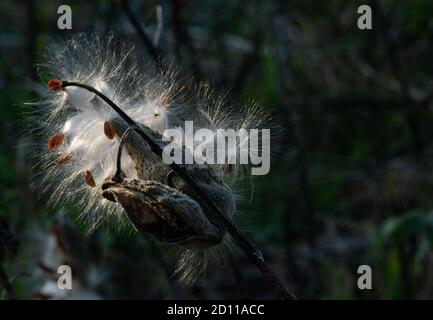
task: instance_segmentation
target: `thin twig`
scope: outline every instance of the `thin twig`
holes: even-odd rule
[[[174,36],[177,58],[181,61],[182,51],[182,45],[185,45],[189,53],[190,57],[188,64],[191,69],[194,76],[197,80],[203,79],[203,74],[195,48],[192,40],[188,30],[188,26],[186,25],[182,16],[182,11],[183,7],[181,1],[177,0],[171,0],[172,8],[171,6],[172,18],[172,24]]]
[[[138,18],[132,10],[129,5],[128,0],[120,0],[121,4],[129,20],[135,29],[143,43],[145,48],[148,52],[154,61],[159,65],[161,65],[162,52],[159,48],[155,47],[145,32]]]
[[[293,300],[297,297],[287,289],[285,285],[281,282],[268,266],[259,250],[245,237],[241,233],[237,227],[214,203],[201,189],[184,169],[174,162],[168,165],[179,177],[191,187],[193,191],[208,209],[214,213],[221,224],[224,225],[229,233],[250,259],[270,282],[279,292],[283,298]],[[70,86],[80,87],[94,93],[107,103],[127,124],[134,127],[135,132],[141,136],[155,154],[162,158],[163,151],[159,144],[152,140],[125,112],[106,96],[94,88],[88,85],[76,82],[62,81],[60,85],[63,88]]]

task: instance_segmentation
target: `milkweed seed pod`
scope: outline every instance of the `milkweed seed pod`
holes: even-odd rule
[[[35,160],[35,188],[48,196],[53,206],[74,205],[92,230],[106,220],[119,219],[128,227],[144,232],[162,242],[181,247],[186,250],[177,268],[186,282],[193,280],[206,263],[206,259],[196,259],[197,255],[206,258],[209,248],[227,243],[225,230],[209,214],[185,183],[173,174],[162,160],[152,152],[144,141],[134,132],[124,137],[125,149],[121,154],[122,182],[114,182],[111,178],[116,172],[119,143],[129,126],[98,96],[82,88],[73,86],[62,87],[62,80],[86,84],[98,90],[117,105],[144,130],[163,147],[170,143],[186,154],[193,155],[193,162],[181,165],[230,219],[236,213],[235,190],[239,180],[248,175],[238,161],[242,151],[253,160],[259,150],[264,154],[270,152],[269,140],[263,140],[254,145],[249,142],[258,129],[274,129],[275,125],[267,111],[254,102],[242,108],[230,103],[225,95],[217,94],[206,84],[194,85],[192,81],[180,78],[173,68],[161,71],[148,64],[141,67],[132,55],[132,50],[110,36],[106,37],[79,35],[66,41],[54,43],[48,47],[42,68],[54,79],[48,83],[49,90],[40,88],[41,100],[31,104],[32,111],[28,114],[29,123],[35,128],[31,133],[38,140],[33,153]],[[181,136],[171,136],[168,143],[164,137],[170,128],[186,134],[189,124],[193,124],[192,131],[193,135],[202,129],[207,129],[207,140],[189,143]],[[217,142],[227,140],[220,132],[221,128],[239,132],[233,144],[218,147]],[[198,153],[196,147],[217,146]],[[221,153],[224,161],[207,161],[212,158],[221,160]]]

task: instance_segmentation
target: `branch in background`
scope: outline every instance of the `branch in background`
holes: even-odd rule
[[[257,21],[253,24],[251,37],[252,49],[250,52],[242,57],[241,62],[235,74],[233,85],[233,91],[240,95],[242,88],[249,76],[253,73],[255,68],[260,67],[261,52],[264,40],[263,31],[265,28],[263,21],[261,19],[257,19]],[[262,15],[264,10],[266,10],[263,5],[261,7],[260,2],[254,1],[251,4],[252,9],[252,13],[258,17]]]
[[[310,177],[310,172],[308,164],[307,150],[306,145],[302,114],[299,107],[300,103],[291,103],[291,98],[297,94],[295,85],[292,79],[297,78],[294,74],[296,71],[291,58],[292,42],[289,23],[284,13],[285,5],[285,1],[280,1],[276,7],[276,12],[274,20],[274,33],[277,51],[276,53],[278,66],[281,90],[283,97],[283,101],[287,102],[288,116],[291,122],[296,150],[297,182],[299,186],[300,208],[307,221],[308,242],[312,252],[316,252],[317,222],[317,217],[311,194]],[[318,294],[318,283],[317,278],[319,274],[319,268],[315,254],[312,254],[312,258],[311,262],[313,270],[309,274],[312,293]],[[291,212],[291,208],[287,208],[287,214]],[[291,220],[286,217],[287,221]]]
[[[27,24],[28,22],[27,31],[27,35],[28,41],[27,48],[29,56],[29,73],[32,80],[36,80],[38,78],[36,70],[34,67],[36,54],[36,50],[37,44],[36,44],[38,29],[38,25],[36,11],[37,13],[35,0],[30,0],[26,2],[27,6],[26,5],[27,13]]]
[[[159,43],[160,39],[163,29],[163,14],[162,7],[163,6],[160,5],[156,6],[156,16],[157,24],[153,39],[153,46],[157,48],[158,48]]]
[[[135,29],[141,40],[145,48],[153,60],[160,66],[162,65],[162,53],[160,49],[154,46],[152,42],[145,32],[138,18],[132,10],[129,5],[128,0],[121,0],[121,5],[127,16],[129,20]]]
[[[399,83],[400,98],[408,103],[408,107],[413,107],[413,105],[409,103],[411,99],[411,88],[413,83],[412,78],[409,74],[408,63],[404,50],[399,49],[401,33],[404,26],[407,22],[410,4],[403,2],[396,7],[396,13],[393,20],[389,16],[379,3],[376,9],[381,19],[384,18],[383,22],[379,24],[378,32],[384,41],[386,50],[388,54],[391,69]],[[420,131],[419,124],[419,120],[416,113],[409,109],[404,115],[410,132],[412,143],[414,146],[416,151],[422,151],[425,145],[425,142]]]
[[[407,104],[402,99],[390,97],[390,98],[361,97],[358,98],[351,96],[343,96],[339,97],[325,98],[323,101],[323,108],[340,111],[344,111],[346,110],[351,112],[355,109],[367,109],[373,111],[378,111],[398,109],[403,107]]]
[[[233,221],[224,214],[214,203],[204,191],[196,184],[194,180],[183,167],[173,162],[169,166],[185,183],[189,185],[202,204],[210,210],[214,214],[216,219],[227,229],[227,231],[250,259],[259,269],[266,278],[279,292],[283,298],[292,300],[297,299],[295,295],[289,291],[283,283],[276,276],[265,261],[261,253],[248,239],[243,236]],[[161,158],[163,151],[159,144],[157,143],[149,136],[118,106],[106,96],[94,88],[85,84],[74,82],[54,80],[50,80],[49,85],[50,89],[57,90],[70,86],[80,87],[93,93],[99,97],[111,107],[129,126],[133,127],[135,132],[146,142],[154,153]]]
[[[171,10],[172,14],[172,24],[175,42],[176,53],[178,60],[181,60],[182,54],[182,46],[184,43],[189,52],[190,58],[189,63],[193,74],[196,79],[199,80],[203,79],[203,75],[201,69],[193,43],[193,42],[189,34],[187,26],[186,27],[182,18],[182,7],[181,0],[172,0],[172,6]]]
[[[245,56],[242,61],[236,74],[233,84],[232,90],[237,93],[241,93],[240,92],[249,72],[253,69],[254,64],[258,61],[260,57],[261,41],[261,36],[260,32],[255,32],[252,42],[253,42],[253,48],[252,52]]]

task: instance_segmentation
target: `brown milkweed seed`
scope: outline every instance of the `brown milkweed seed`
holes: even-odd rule
[[[58,148],[63,142],[64,140],[64,135],[61,133],[59,132],[55,134],[48,140],[48,149],[50,150],[54,150]]]
[[[158,104],[162,106],[164,106],[170,103],[170,97],[168,95],[164,94],[159,98]]]
[[[116,134],[115,130],[112,125],[108,122],[105,122],[104,125],[104,134],[108,137],[106,138],[110,139],[110,140],[114,138]]]
[[[51,79],[53,80],[49,80],[47,85],[50,90],[54,92],[61,92],[63,90],[62,85],[62,81],[57,79]]]
[[[89,170],[86,170],[84,174],[85,181],[88,186],[92,187],[92,188],[96,186],[96,184],[92,174]]]
[[[54,162],[56,165],[60,165],[66,162],[72,158],[72,155],[68,153],[64,154],[60,156],[56,159],[55,158]]]

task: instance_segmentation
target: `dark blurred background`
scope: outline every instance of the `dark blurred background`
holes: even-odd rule
[[[254,197],[248,202],[252,190],[247,183],[239,219],[249,238],[258,244],[272,268],[300,298],[325,299],[380,299],[397,298],[424,299],[433,297],[433,142],[433,58],[433,1],[407,1],[256,1],[209,0],[191,1],[135,1],[127,2],[151,43],[162,22],[163,27],[157,45],[165,61],[177,63],[184,73],[209,82],[219,89],[231,89],[231,95],[243,102],[258,100],[271,108],[285,130],[269,175],[254,178]],[[35,99],[31,83],[40,80],[36,65],[50,40],[80,32],[113,32],[120,38],[135,45],[134,55],[151,60],[151,51],[120,0],[70,1],[2,0],[0,7],[0,298],[132,298],[136,299],[201,298],[279,298],[275,292],[246,257],[240,254],[217,267],[209,268],[203,279],[191,287],[183,287],[172,275],[175,263],[171,250],[137,236],[104,229],[90,235],[67,213],[75,209],[53,210],[46,206],[46,197],[39,198],[30,189],[31,165],[26,158],[26,146],[31,138],[20,130],[24,102]],[[74,292],[66,294],[57,290],[56,266],[63,263],[73,266]],[[72,31],[57,29],[57,7],[66,3],[72,7]],[[373,12],[373,30],[359,30],[357,9],[360,4],[369,4]],[[358,265],[370,265],[373,272],[373,290],[357,289]]]

